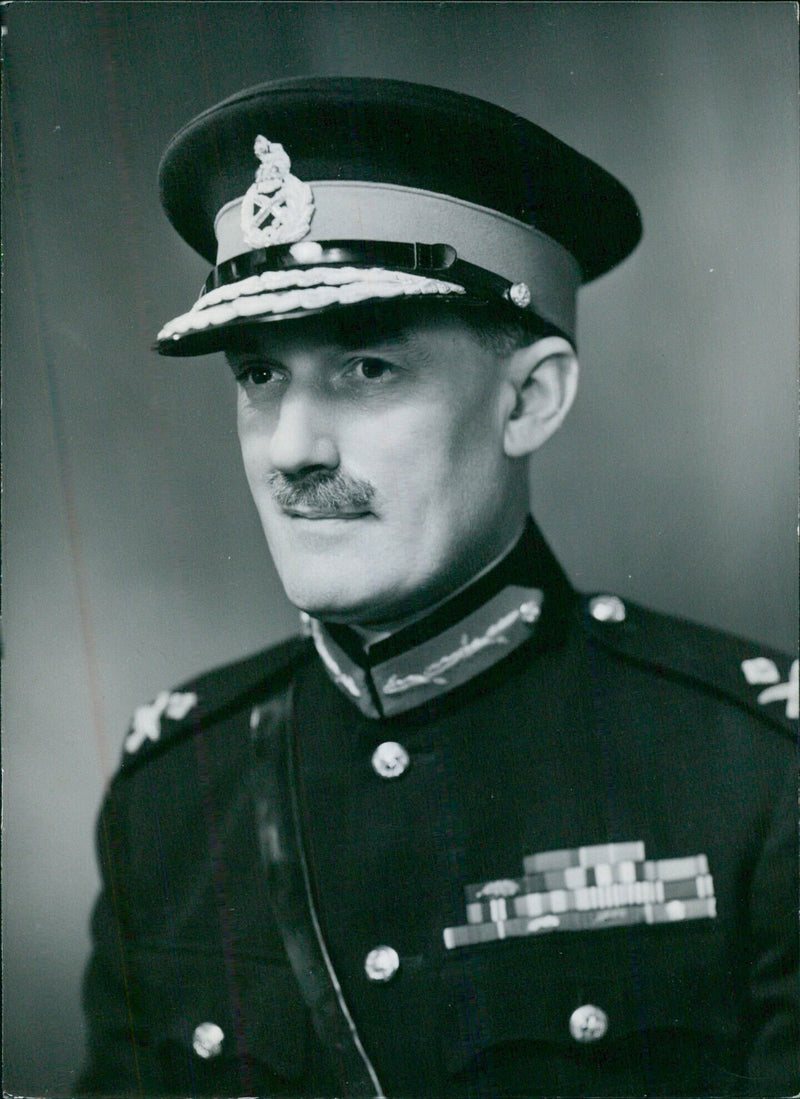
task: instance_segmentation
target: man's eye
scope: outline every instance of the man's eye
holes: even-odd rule
[[[393,365],[385,360],[373,357],[360,357],[352,362],[351,366],[354,372],[361,377],[367,380],[378,380],[385,377],[393,373],[394,369]]]
[[[276,376],[274,368],[261,364],[257,364],[243,368],[237,375],[237,379],[240,383],[258,386],[264,385],[274,380]]]

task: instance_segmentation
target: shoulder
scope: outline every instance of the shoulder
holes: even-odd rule
[[[596,594],[581,596],[581,626],[595,643],[618,660],[638,665],[658,677],[670,679],[676,684],[715,695],[723,702],[749,712],[759,722],[782,731],[794,738],[797,732],[798,702],[798,660],[777,651],[684,619],[659,613],[613,595]]]
[[[123,747],[121,771],[128,771],[144,760],[166,752],[202,730],[207,730],[226,721],[256,701],[265,699],[289,682],[294,671],[310,652],[310,644],[305,638],[293,637],[265,650],[206,672],[171,689],[164,689],[151,701],[135,710]]]

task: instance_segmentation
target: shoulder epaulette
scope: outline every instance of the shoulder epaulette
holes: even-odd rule
[[[582,617],[587,629],[596,640],[624,658],[652,668],[660,674],[691,682],[746,709],[765,722],[787,733],[794,739],[797,734],[798,700],[798,661],[776,651],[686,620],[652,611],[614,595],[597,594],[582,599]]]
[[[208,727],[238,709],[280,687],[289,677],[293,669],[310,649],[310,644],[305,638],[293,637],[257,654],[212,670],[169,691],[162,691],[151,703],[137,708],[124,743],[122,765],[123,770],[144,758],[149,758],[201,728]]]

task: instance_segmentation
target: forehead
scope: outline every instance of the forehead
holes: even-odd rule
[[[298,318],[253,325],[237,333],[227,349],[228,356],[235,358],[248,353],[274,353],[300,346],[351,350],[391,345],[413,350],[422,350],[443,338],[467,340],[475,345],[476,351],[482,348],[476,329],[456,310],[441,307],[443,303],[392,302],[388,303],[371,303]]]

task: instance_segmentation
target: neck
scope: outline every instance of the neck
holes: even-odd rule
[[[525,523],[523,519],[514,535],[504,548],[481,569],[462,584],[450,591],[441,599],[410,615],[380,625],[368,626],[352,623],[351,628],[359,637],[366,651],[371,645],[382,640],[420,620],[435,611],[450,599],[457,595],[495,568],[512,550],[522,535]]]

